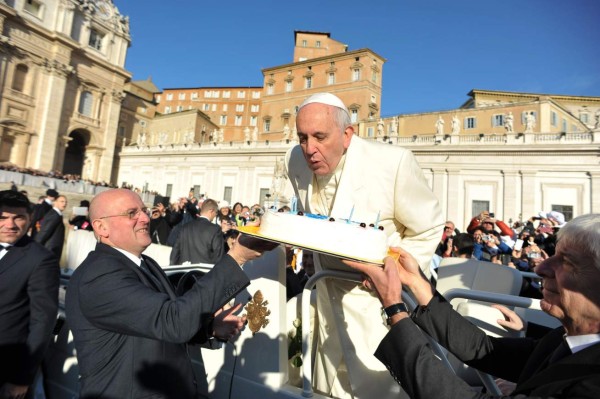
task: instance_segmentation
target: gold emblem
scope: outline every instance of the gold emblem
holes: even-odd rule
[[[267,309],[268,301],[264,300],[261,290],[257,290],[253,297],[253,300],[249,302],[244,308],[247,312],[247,317],[249,329],[252,331],[253,335],[257,333],[261,328],[265,328],[270,321],[266,318],[272,313]]]

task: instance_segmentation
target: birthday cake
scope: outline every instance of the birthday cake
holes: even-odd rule
[[[343,219],[336,219],[325,216],[296,212],[278,212],[269,208],[261,218],[261,222],[258,232],[262,237],[301,247],[352,259],[368,261],[381,264],[388,251],[387,242],[387,237],[382,228],[372,224],[360,223]]]

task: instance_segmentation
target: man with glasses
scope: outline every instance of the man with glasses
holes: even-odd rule
[[[66,298],[66,312],[77,352],[81,387],[80,398],[131,398],[135,397],[172,398],[197,398],[198,392],[186,343],[192,339],[196,342],[213,337],[223,340],[229,340],[240,332],[246,320],[234,315],[241,304],[227,310],[219,311],[230,299],[250,283],[240,267],[247,261],[257,258],[263,251],[272,249],[276,245],[260,241],[240,240],[210,271],[179,298],[165,274],[156,262],[142,253],[151,243],[148,211],[137,194],[125,189],[113,189],[98,194],[90,204],[90,217],[98,243],[95,249],[76,270],[70,280]]]
[[[51,252],[30,238],[26,233],[30,225],[32,206],[25,195],[11,190],[0,191],[0,398],[16,398],[33,397],[30,387],[34,379],[52,335],[52,331],[56,321],[58,304],[59,270],[58,261]]]

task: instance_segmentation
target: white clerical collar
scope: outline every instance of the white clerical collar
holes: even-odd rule
[[[49,198],[45,198],[44,201],[50,205],[53,205],[53,201],[48,199]]]
[[[127,251],[117,247],[112,247],[116,250],[120,252],[132,261],[139,267],[141,264],[142,259]]]
[[[587,335],[566,336],[566,341],[570,348],[572,353],[575,353],[584,349],[590,346],[600,342],[600,334],[585,334]]]

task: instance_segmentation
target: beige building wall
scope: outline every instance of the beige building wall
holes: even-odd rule
[[[330,38],[330,33],[326,32],[294,31],[294,43],[295,41],[293,63],[300,62],[310,59],[318,58],[341,53],[346,52],[348,47],[347,45]]]
[[[128,19],[120,14],[111,2],[105,8],[93,0],[85,6],[74,0],[8,0],[0,3],[0,128],[1,138],[0,161],[8,161],[22,167],[76,174],[95,181],[110,181],[113,170],[117,129],[124,85],[131,75],[124,69],[126,53],[130,43]]]

